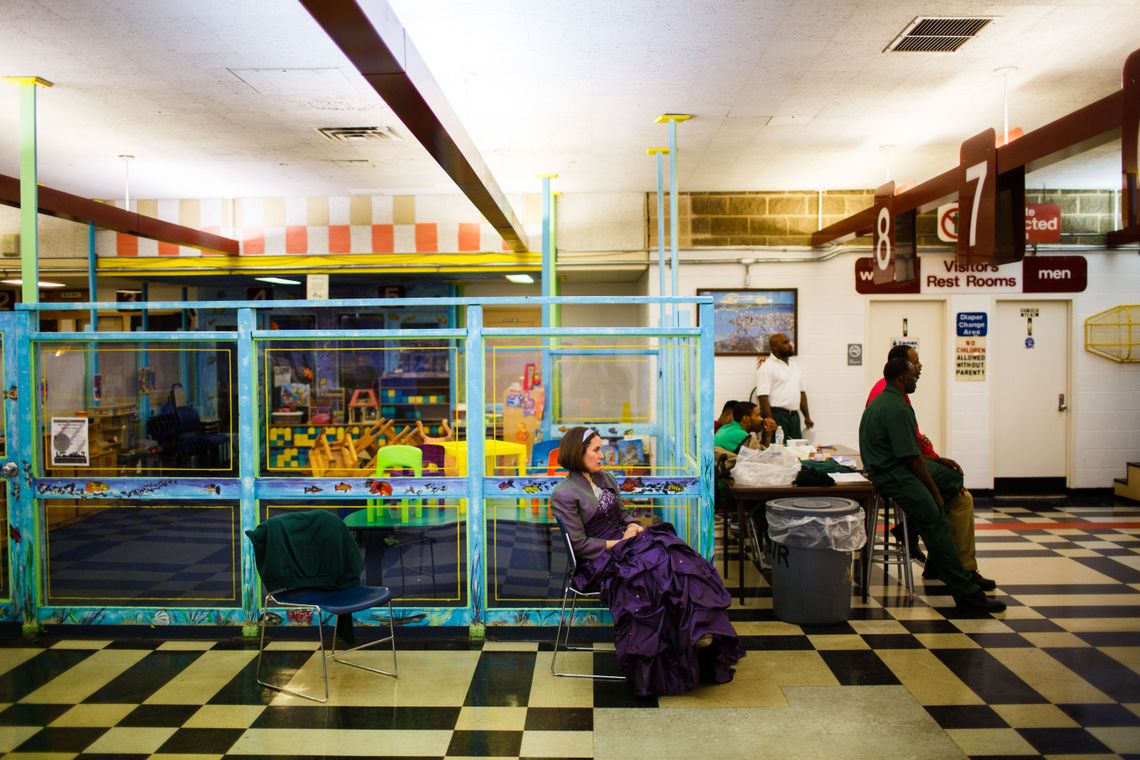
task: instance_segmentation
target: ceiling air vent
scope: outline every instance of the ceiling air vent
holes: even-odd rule
[[[917,17],[885,48],[883,52],[954,52],[974,37],[987,25],[992,21],[993,17]]]
[[[389,126],[382,127],[372,126],[363,126],[361,127],[334,127],[318,128],[318,132],[322,134],[325,138],[333,141],[357,143],[362,142],[399,142],[403,139],[395,129]]]

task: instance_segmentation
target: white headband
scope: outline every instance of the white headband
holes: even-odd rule
[[[597,435],[597,432],[593,429],[588,427],[583,429],[582,440],[584,443],[589,437],[593,435]]]

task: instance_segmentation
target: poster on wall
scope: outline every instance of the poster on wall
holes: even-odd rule
[[[52,417],[50,423],[50,457],[52,466],[85,467],[90,466],[90,457],[88,427],[88,417]]]
[[[698,289],[696,295],[711,295],[713,299],[714,327],[714,355],[728,355],[756,356],[769,354],[768,340],[772,334],[783,333],[799,349],[797,330],[798,304],[798,289]]]
[[[986,373],[986,337],[962,337],[957,337],[955,364],[955,379],[959,381],[984,381]]]
[[[984,312],[958,312],[956,320],[955,379],[959,381],[984,381],[986,373],[986,338],[988,331],[988,315]]]

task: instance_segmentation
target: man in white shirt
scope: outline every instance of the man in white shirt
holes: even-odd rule
[[[758,401],[764,416],[772,417],[783,430],[786,439],[802,437],[799,412],[803,412],[803,425],[810,429],[815,425],[810,416],[807,397],[803,387],[801,375],[798,365],[791,365],[789,360],[795,351],[792,342],[783,333],[776,333],[769,337],[770,356],[765,360],[761,356],[757,361],[758,366],[756,386]]]

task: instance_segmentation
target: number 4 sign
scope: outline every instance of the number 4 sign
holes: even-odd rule
[[[973,263],[987,262],[993,258],[996,249],[995,226],[997,171],[997,158],[995,144],[995,129],[989,128],[962,143],[960,151],[959,182],[959,202],[957,256],[960,263]]]

